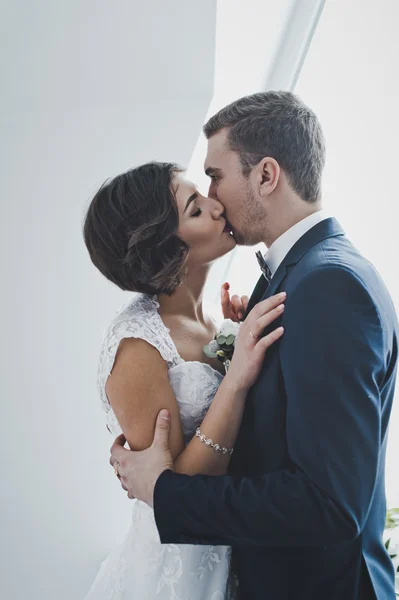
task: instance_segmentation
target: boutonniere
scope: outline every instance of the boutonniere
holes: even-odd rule
[[[235,346],[235,342],[237,338],[240,326],[240,324],[234,322],[227,318],[223,323],[219,331],[215,336],[215,338],[202,348],[204,353],[208,358],[218,358],[224,365],[226,374],[230,366],[231,359],[233,355]]]

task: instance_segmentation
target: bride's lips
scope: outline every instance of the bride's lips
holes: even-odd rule
[[[232,227],[231,226],[226,219],[225,222],[224,228],[222,233],[227,233],[232,235],[233,233]]]

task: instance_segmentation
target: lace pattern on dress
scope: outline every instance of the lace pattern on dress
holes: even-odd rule
[[[170,335],[169,329],[164,324],[158,312],[159,304],[155,296],[140,294],[134,298],[126,305],[121,308],[105,333],[101,349],[98,370],[98,389],[103,409],[107,412],[111,409],[106,394],[105,387],[108,378],[113,368],[118,348],[121,341],[126,338],[140,338],[154,346],[168,365],[168,369],[184,362],[179,355]]]
[[[238,592],[231,567],[231,548],[224,546],[161,544],[152,509],[139,501],[133,499],[132,523],[124,542],[112,552],[104,562],[85,600],[126,600],[131,597],[137,600],[186,600],[190,598],[203,598],[207,600],[237,600]],[[167,363],[169,380],[179,407],[185,443],[187,444],[194,435],[196,427],[201,424],[223,378],[221,374],[206,363],[195,361],[184,361],[179,355],[172,339],[158,312],[159,305],[156,296],[138,295],[120,310],[105,334],[100,356],[98,383],[102,407],[106,412],[106,418],[112,432],[117,436],[121,429],[105,394],[105,385],[112,370],[119,345],[122,339],[132,337],[143,339],[155,347]]]

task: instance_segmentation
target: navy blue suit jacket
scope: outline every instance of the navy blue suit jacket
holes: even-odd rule
[[[397,363],[397,319],[389,294],[375,269],[352,245],[335,219],[326,219],[311,229],[292,248],[275,274],[267,291],[263,277],[257,284],[249,308],[263,298],[285,290],[287,294],[286,309],[281,320],[286,330],[283,338],[268,351],[261,374],[249,394],[240,431],[227,476],[187,476],[166,471],[158,478],[154,498],[155,516],[162,543],[231,545],[243,600],[394,600],[393,566],[382,542],[385,518],[384,471],[388,424],[394,392]]]

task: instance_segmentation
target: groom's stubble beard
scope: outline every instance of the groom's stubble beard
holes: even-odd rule
[[[263,242],[266,237],[266,233],[268,220],[268,216],[265,209],[256,198],[248,182],[245,188],[245,194],[242,203],[240,223],[240,231],[234,230],[234,236],[237,244],[243,246],[253,246]]]

